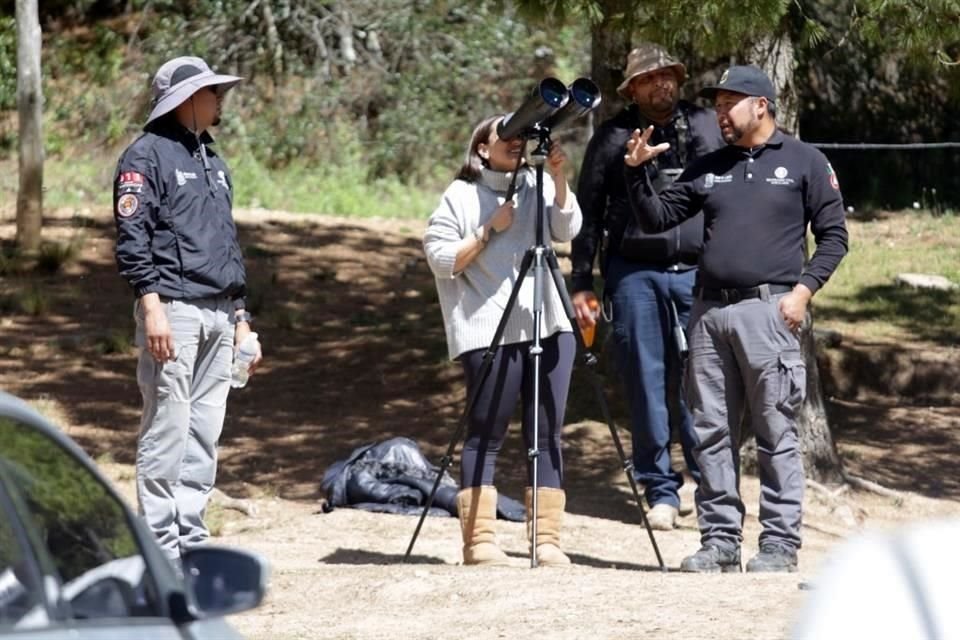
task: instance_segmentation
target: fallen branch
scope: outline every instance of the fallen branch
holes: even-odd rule
[[[811,479],[806,479],[806,486],[811,489],[819,495],[823,497],[832,504],[835,504],[839,502],[839,496],[847,485],[842,485],[837,489],[832,489],[821,483]]]
[[[209,502],[217,504],[224,508],[238,511],[248,516],[253,517],[257,515],[257,509],[254,503],[248,500],[230,497],[218,488],[214,488],[211,493]]]
[[[883,496],[895,499],[895,504],[899,505],[903,503],[904,497],[900,492],[890,489],[872,481],[857,477],[843,471],[843,478],[849,484],[857,488],[875,493]]]
[[[859,527],[866,516],[865,510],[840,497],[849,490],[850,484],[843,484],[834,490],[814,480],[806,479],[806,485],[826,501],[831,509],[831,513],[844,525],[853,529]]]
[[[828,525],[812,523],[806,520],[803,523],[803,527],[809,529],[842,539],[848,538],[851,532],[852,531],[836,529]]]

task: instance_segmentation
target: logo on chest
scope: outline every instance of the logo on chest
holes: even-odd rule
[[[789,170],[781,165],[774,170],[774,177],[769,177],[765,179],[769,184],[785,186],[793,184],[795,180],[789,176]]]
[[[729,174],[725,175],[716,175],[712,173],[705,174],[705,178],[704,186],[708,189],[712,188],[716,184],[720,184],[731,183],[733,180],[733,176]]]
[[[177,168],[175,172],[176,176],[177,184],[180,186],[184,186],[187,184],[187,180],[196,180],[198,176],[195,172],[187,171],[183,171]]]

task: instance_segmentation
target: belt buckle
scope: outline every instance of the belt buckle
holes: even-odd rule
[[[722,302],[725,304],[734,304],[739,302],[743,299],[741,290],[735,289],[727,289],[725,288],[720,290]]]

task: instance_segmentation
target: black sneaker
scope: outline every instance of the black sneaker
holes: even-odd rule
[[[705,544],[694,554],[687,557],[681,562],[680,569],[685,572],[704,573],[724,573],[741,571],[741,557],[739,547],[731,550],[724,550],[711,544]]]
[[[781,572],[792,573],[798,571],[797,550],[777,544],[768,542],[761,544],[759,553],[746,564],[746,572]]]

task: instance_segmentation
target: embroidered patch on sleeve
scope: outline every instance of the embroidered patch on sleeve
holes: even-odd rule
[[[142,189],[144,181],[143,175],[134,171],[129,172],[121,172],[118,178],[118,193],[128,193],[132,192],[139,193]]]
[[[132,216],[138,210],[139,202],[137,196],[131,193],[127,193],[120,196],[117,201],[117,213],[120,217],[125,218]]]
[[[827,171],[829,179],[830,184],[833,189],[839,191],[840,188],[837,176],[831,164],[828,161],[827,167]]]

